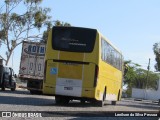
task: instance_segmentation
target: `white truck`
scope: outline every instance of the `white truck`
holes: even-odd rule
[[[20,61],[19,78],[22,80],[27,80],[27,89],[31,91],[29,92],[32,94],[36,94],[42,92],[43,83],[44,73],[44,65],[45,49],[45,45],[44,43],[36,42],[32,42],[24,41],[22,45],[21,62]]]

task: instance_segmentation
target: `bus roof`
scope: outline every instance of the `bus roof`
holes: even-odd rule
[[[97,31],[98,34],[100,34],[100,36],[106,40],[115,50],[121,54],[123,53],[115,46],[110,42],[110,40],[105,37],[101,34],[101,31],[100,33],[98,29],[88,28],[82,27],[68,26],[55,26],[51,29],[53,29],[57,27],[62,28],[66,27],[67,28],[75,28],[84,29],[93,30]]]
[[[84,29],[93,30],[97,31],[97,29],[90,28],[82,27],[70,26],[53,26],[53,28],[51,29],[58,28],[65,28],[63,27],[69,28],[73,28]]]

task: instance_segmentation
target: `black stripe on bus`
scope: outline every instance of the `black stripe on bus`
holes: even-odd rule
[[[82,64],[84,64],[88,65],[90,63],[88,62],[84,62],[78,61],[74,61],[62,60],[57,60],[53,59],[53,63],[54,62],[67,63]]]

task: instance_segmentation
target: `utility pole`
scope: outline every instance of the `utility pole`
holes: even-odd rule
[[[149,73],[150,67],[150,59],[149,57],[149,61],[147,69],[147,75],[146,80],[145,93],[145,100],[147,97],[147,92],[148,80]]]
[[[149,61],[147,69],[148,69],[147,73],[146,84],[146,90],[147,88],[148,82],[148,78],[150,67],[150,59],[149,57]]]

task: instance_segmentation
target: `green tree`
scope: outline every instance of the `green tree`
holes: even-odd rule
[[[3,3],[1,7],[0,5],[0,39],[1,45],[5,45],[7,49],[6,52],[6,57],[4,57],[0,55],[0,59],[1,58],[5,61],[6,65],[7,65],[12,54],[15,48],[25,40],[31,41],[36,40],[41,40],[43,35],[43,34],[40,33],[40,29],[49,25],[50,25],[50,21],[51,17],[47,15],[49,11],[50,13],[50,9],[48,8],[43,8],[39,6],[42,1],[43,0],[3,0]],[[22,4],[24,12],[21,11],[20,10],[18,14],[16,8],[22,8]]]
[[[155,69],[158,71],[160,71],[160,43],[155,43],[153,46],[153,51],[155,55],[156,64],[155,65]]]
[[[131,91],[133,87],[135,88],[146,89],[144,88],[151,89],[156,89],[157,87],[157,81],[159,78],[159,76],[153,72],[151,71],[148,72],[147,70],[141,68],[141,66],[137,64],[132,62],[133,61],[125,61],[125,64],[128,64],[128,71],[124,77],[124,85],[127,85],[127,93],[130,97],[131,93]],[[147,71],[148,73],[148,80],[147,77]]]
[[[42,42],[46,43],[48,38],[49,31],[50,31],[52,27],[54,26],[70,26],[72,25],[66,22],[64,22],[57,20],[55,22],[54,20],[54,25],[52,26],[52,24],[50,22],[48,25],[47,30],[43,32],[43,37],[41,38],[43,38],[41,42]]]

